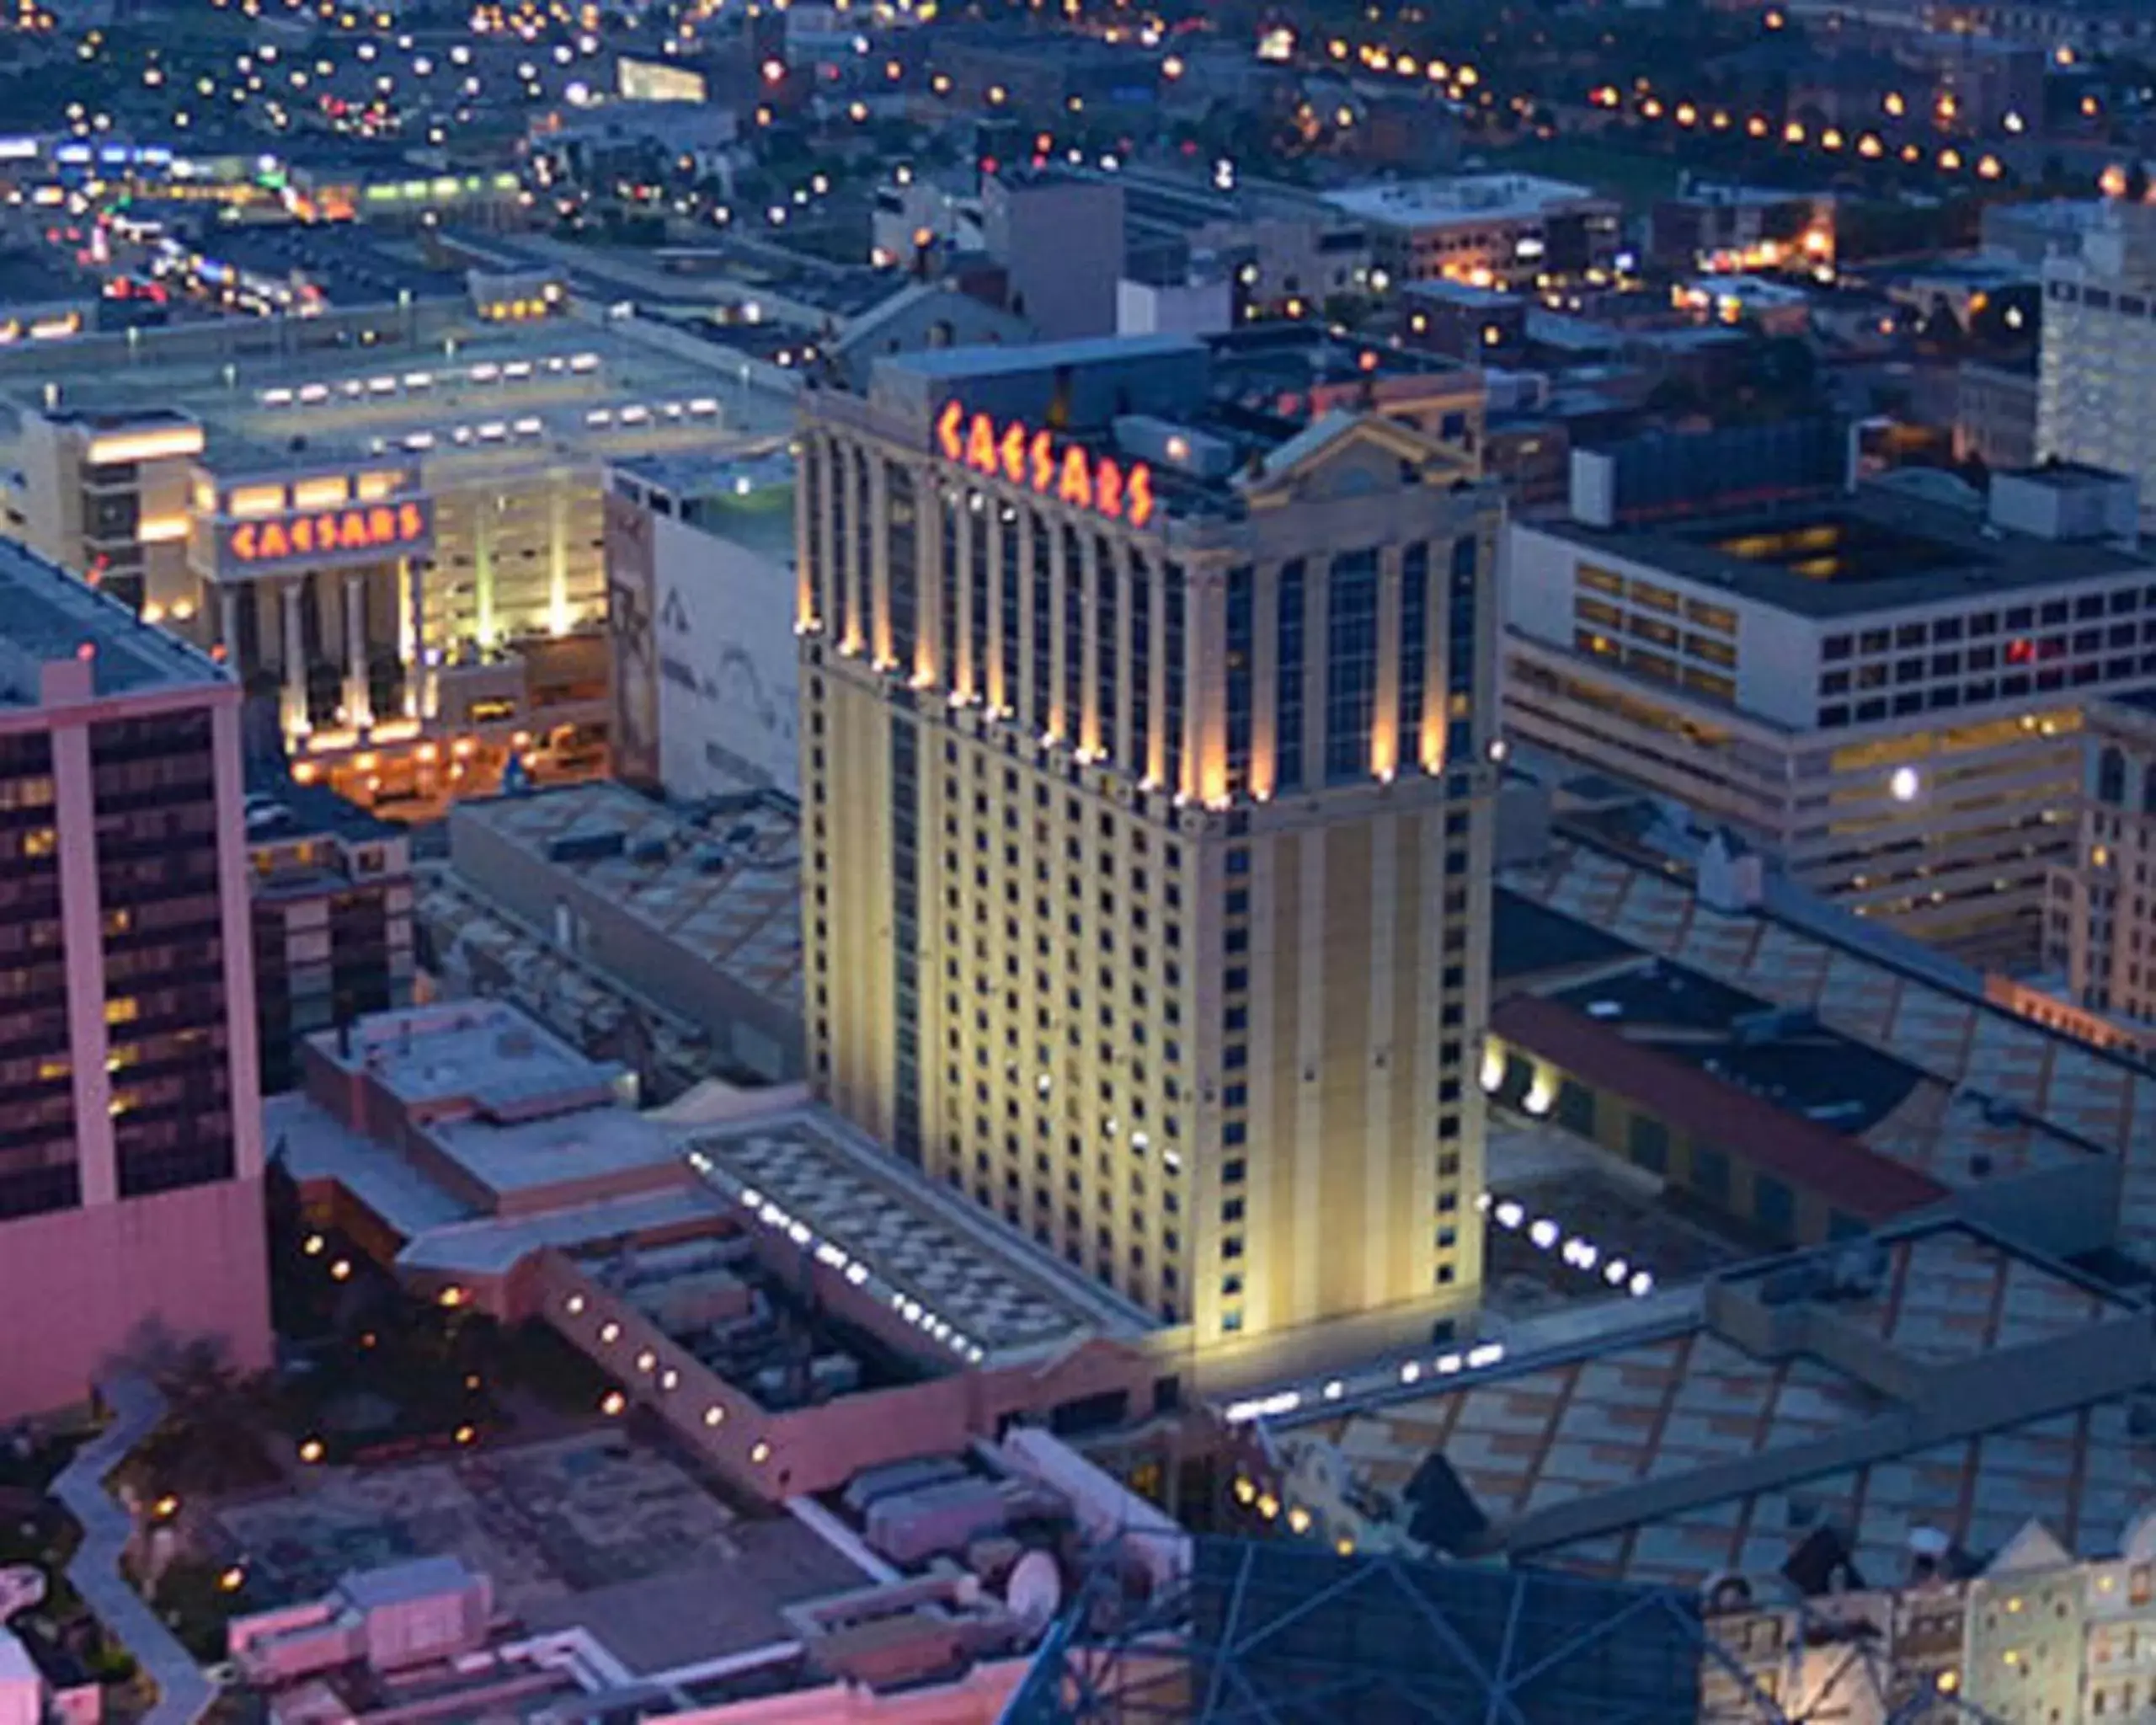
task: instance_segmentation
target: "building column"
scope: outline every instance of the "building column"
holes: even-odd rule
[[[284,682],[284,728],[287,736],[303,734],[309,727],[302,601],[304,575],[291,577],[280,589],[283,627],[282,666]]]
[[[239,664],[240,631],[239,589],[235,585],[221,585],[218,588],[220,640],[224,649],[226,664],[237,677],[243,673]]]
[[[404,717],[418,717],[417,680],[420,623],[417,574],[411,558],[400,558],[397,563],[396,610],[399,663],[403,673],[402,699]]]
[[[112,1204],[120,1195],[111,1105],[112,1084],[108,1067],[107,984],[98,854],[93,772],[88,729],[83,724],[56,724],[51,734],[55,823],[62,932],[70,960],[66,967],[67,1037],[81,1199],[85,1207]]]
[[[1088,531],[1080,536],[1081,569],[1066,571],[1066,579],[1081,583],[1084,621],[1081,642],[1074,644],[1081,655],[1080,712],[1072,721],[1079,747],[1088,756],[1097,757],[1103,753],[1108,740],[1103,737],[1100,720],[1098,653],[1101,584],[1108,575],[1099,563],[1099,535]]]
[[[566,636],[571,629],[568,559],[569,514],[566,481],[558,474],[550,478],[548,497],[549,531],[548,553],[549,569],[548,631],[556,638]]]
[[[344,611],[345,658],[344,703],[348,723],[360,729],[372,724],[366,610],[366,578],[364,573],[356,571],[346,574],[344,584]]]
[[[236,700],[221,700],[211,712],[218,841],[219,903],[225,999],[235,1015],[228,1049],[228,1082],[232,1107],[236,1178],[244,1182],[260,1178],[265,1165],[260,1095],[259,1052],[256,1036],[251,1033],[255,984],[249,863],[243,801],[245,793],[241,708]]]
[[[1380,558],[1377,629],[1377,676],[1370,734],[1369,771],[1375,779],[1389,783],[1396,774],[1401,753],[1401,740],[1399,735],[1399,693],[1401,682],[1403,552],[1400,545],[1385,547]]]

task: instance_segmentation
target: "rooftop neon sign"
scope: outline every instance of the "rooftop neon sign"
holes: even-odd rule
[[[981,474],[1031,489],[1035,494],[1143,529],[1154,516],[1157,508],[1150,464],[1139,461],[1126,467],[1109,456],[1097,455],[1074,443],[1059,444],[1051,432],[1013,419],[999,428],[990,414],[968,414],[963,403],[954,400],[945,404],[936,422],[937,447],[944,458]]]

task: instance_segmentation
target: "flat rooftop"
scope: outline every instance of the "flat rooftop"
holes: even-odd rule
[[[282,770],[281,761],[275,772],[248,770],[247,837],[250,844],[281,842],[320,835],[331,835],[348,843],[406,840],[405,829],[383,821],[322,784],[300,784]]]
[[[717,799],[692,810],[671,809],[610,782],[595,782],[529,794],[462,803],[454,815],[530,852],[536,866],[568,874],[658,934],[766,1000],[798,1012],[803,999],[799,810],[785,797],[754,792]]]
[[[209,260],[259,275],[282,280],[296,277],[318,288],[332,305],[344,306],[376,305],[393,301],[404,293],[417,297],[456,296],[467,291],[462,272],[433,267],[377,242],[362,224],[294,223],[288,226],[215,226],[181,248]]]
[[[1690,882],[1656,862],[1561,828],[1545,858],[1504,871],[1506,891],[1778,1008],[1808,1012],[1817,1025],[1913,1067],[1924,1079],[1897,1107],[1859,1135],[1866,1147],[1950,1186],[1970,1178],[1972,1157],[1987,1156],[1998,1174],[2099,1151],[2121,1162],[2120,1244],[2131,1251],[2156,1253],[2156,1075],[1983,1000],[1981,977],[1966,978],[1859,920],[1824,910],[1805,915],[1773,902],[1760,912],[1722,913],[1700,903]]]
[[[1716,518],[1689,527],[1598,528],[1569,521],[1536,524],[1537,528],[1593,552],[1631,560],[1814,622],[1860,617],[1870,612],[2039,590],[2156,569],[2156,556],[2103,542],[2052,540],[1991,527],[1983,515],[1881,487],[1866,487],[1849,496]]]
[[[706,1130],[686,1140],[691,1164],[748,1212],[770,1226],[803,1228],[860,1270],[857,1284],[888,1288],[892,1302],[931,1331],[938,1322],[962,1334],[992,1361],[1049,1352],[1093,1335],[1131,1339],[1157,1327],[1149,1314],[1069,1268],[968,1201],[947,1194],[832,1115],[807,1108],[761,1121]]]
[[[659,1103],[713,1072],[709,1038],[693,1024],[634,992],[502,910],[498,902],[462,884],[453,873],[436,867],[421,872],[414,897],[414,917],[433,945],[435,970],[467,986],[456,990],[510,999],[557,1033],[584,1047],[616,1045],[625,1037],[647,1036],[659,1091],[642,1099]]]
[[[1533,218],[1580,202],[1607,203],[1588,187],[1538,176],[1517,174],[1486,174],[1443,177],[1395,184],[1378,184],[1341,189],[1322,194],[1325,201],[1357,218],[1383,226],[1407,227]]]
[[[949,394],[1006,412],[1029,396],[1043,413],[1059,376],[1067,383],[1068,437],[1095,447],[1115,450],[1121,422],[1191,434],[1191,459],[1163,460],[1152,445],[1134,457],[1147,460],[1163,510],[1178,516],[1235,515],[1253,472],[1285,464],[1340,430],[1374,398],[1380,403],[1408,403],[1457,419],[1442,435],[1456,438],[1485,398],[1481,373],[1451,359],[1294,323],[1245,328],[1204,339],[1174,334],[1093,338],[1027,346],[983,345],[878,356],[873,364],[870,397],[903,417],[923,417]],[[1464,460],[1459,477],[1472,481]]]
[[[743,385],[722,350],[711,347],[707,365],[692,345],[643,339],[627,326],[561,318],[503,326],[472,313],[414,342],[236,356],[204,348],[196,325],[177,328],[169,342],[150,332],[120,365],[106,344],[45,344],[52,352],[10,355],[0,374],[0,393],[35,408],[46,383],[56,384],[70,409],[94,414],[183,409],[204,426],[206,463],[218,472],[280,471],[397,457],[558,460],[564,448],[602,459],[675,447],[709,447],[728,438],[766,439],[791,424],[787,404]]]
[[[508,1121],[532,1118],[613,1094],[623,1074],[620,1066],[592,1061],[517,1010],[498,1001],[469,1001],[415,1007],[371,1015],[348,1030],[320,1032],[310,1040],[316,1053],[350,1073],[363,1074],[408,1108],[461,1107]]]
[[[1694,1587],[1717,1572],[1770,1573],[1780,1567],[1806,1529],[1822,1522],[1862,1534],[1859,1572],[1899,1573],[1908,1530],[1929,1525],[1972,1552],[1994,1551],[2033,1516],[2087,1555],[2115,1548],[2119,1530],[2156,1486],[2156,1448],[2129,1434],[2127,1402],[2103,1393],[2065,1413],[2004,1420],[1971,1436],[1821,1476],[1810,1446],[1895,1413],[1898,1400],[1808,1351],[1764,1359],[1702,1320],[1673,1334],[1643,1322],[1636,1340],[1617,1336],[1583,1356],[1462,1381],[1458,1388],[1293,1427],[1290,1447],[1311,1439],[1337,1455],[1365,1492],[1406,1513],[1412,1483],[1433,1456],[1442,1456],[1480,1514],[1495,1526],[1590,1498],[1604,1498],[1619,1514],[1630,1487],[1672,1484],[1749,1457],[1766,1484],[1721,1496],[1703,1479],[1695,1506],[1587,1538],[1516,1548],[1534,1562],[1609,1578]],[[2031,1353],[2137,1311],[2133,1303],[1976,1232],[1951,1226],[1915,1231],[1881,1242],[1874,1290],[1831,1307],[1838,1322],[1919,1367],[1973,1368],[2002,1349]]]
[[[346,1031],[320,1032],[309,1041],[315,1055],[380,1087],[405,1108],[433,1147],[455,1166],[489,1214],[531,1212],[552,1188],[585,1193],[597,1181],[622,1194],[664,1183],[679,1157],[668,1129],[630,1107],[623,1068],[589,1059],[515,1007],[499,1001],[461,1001],[372,1014]]]
[[[492,1578],[499,1609],[534,1635],[582,1629],[638,1677],[739,1656],[792,1640],[786,1606],[868,1584],[871,1577],[803,1522],[791,1516],[747,1518],[728,1507],[669,1455],[610,1429],[392,1467],[326,1471],[302,1493],[285,1493],[221,1507],[214,1514],[229,1537],[250,1554],[253,1584],[284,1600],[319,1598],[355,1567],[444,1554]]]
[[[0,709],[40,705],[40,666],[57,660],[88,660],[94,692],[100,697],[196,686],[212,688],[228,683],[228,675],[210,659],[161,628],[145,623],[129,608],[18,544],[0,540]]]

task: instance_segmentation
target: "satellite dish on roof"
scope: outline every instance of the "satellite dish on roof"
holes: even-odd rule
[[[1063,1587],[1059,1571],[1054,1556],[1043,1549],[1028,1551],[1014,1566],[1006,1585],[1006,1608],[1030,1637],[1045,1631],[1062,1604]]]

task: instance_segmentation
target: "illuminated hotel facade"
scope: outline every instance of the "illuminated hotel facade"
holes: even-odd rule
[[[1376,381],[1363,355],[1338,388],[1267,378],[1232,414],[1219,405],[1250,372],[1249,350],[1166,336],[881,360],[866,397],[817,391],[806,398],[798,503],[809,1068],[818,1093],[906,1158],[1209,1345],[1399,1306],[1470,1302],[1479,1284],[1482,1118],[1471,1074],[1484,1015],[1496,702],[1491,570],[1498,509],[1462,449],[1481,406],[1472,373]],[[1384,397],[1385,413],[1329,409]]]
[[[193,328],[42,368],[24,361],[0,378],[15,408],[7,462],[21,478],[11,529],[35,548],[224,659],[251,695],[275,703],[297,772],[371,805],[421,804],[494,788],[513,756],[543,782],[604,772],[610,713],[604,489],[607,462],[624,455],[782,444],[785,393],[759,399],[725,350],[569,318],[534,288],[516,302],[535,315],[510,334],[487,307],[344,314],[340,340],[264,360],[259,324],[214,344]]]

